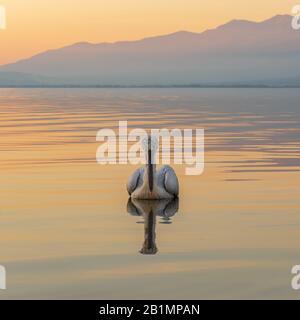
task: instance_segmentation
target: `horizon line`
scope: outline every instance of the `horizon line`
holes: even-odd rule
[[[48,88],[75,89],[98,89],[96,88],[103,89],[138,89],[149,88],[149,89],[153,88],[162,89],[167,88],[165,89],[188,88],[197,88],[201,89],[212,88],[222,88],[227,89],[234,88],[239,89],[237,88],[269,89],[287,89],[300,88],[300,84],[291,85],[287,85],[257,84],[250,85],[244,84],[216,84],[208,85],[210,84],[205,85],[197,84],[186,85],[182,84],[174,85],[71,85],[65,84],[67,85],[0,85],[0,89],[29,89]]]

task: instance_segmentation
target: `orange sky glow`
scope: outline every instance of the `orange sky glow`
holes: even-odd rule
[[[77,42],[86,41],[95,43],[104,42],[111,42],[121,40],[133,40],[155,35],[171,33],[180,30],[199,32],[209,28],[213,28],[232,19],[244,19],[260,21],[277,14],[290,14],[293,6],[297,4],[297,0],[224,0],[220,1],[184,0],[73,0],[0,0],[0,5],[5,6],[7,14],[7,28],[0,31],[0,65],[16,61],[49,49],[57,48]]]

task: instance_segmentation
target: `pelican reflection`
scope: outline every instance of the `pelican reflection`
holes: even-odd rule
[[[179,201],[178,198],[171,199],[155,200],[143,200],[133,199],[129,198],[127,205],[127,210],[129,214],[136,216],[142,216],[144,220],[144,242],[141,250],[140,251],[141,254],[156,254],[158,251],[156,244],[156,217],[158,216],[162,218],[161,223],[166,224],[171,224],[171,217],[177,213],[179,205]]]

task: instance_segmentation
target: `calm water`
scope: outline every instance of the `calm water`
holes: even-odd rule
[[[164,299],[183,298],[252,298],[300,298],[300,293],[291,289],[291,267],[300,263],[300,93],[297,89],[59,89],[0,89],[0,162],[1,166],[0,221],[0,264],[6,267],[8,289],[0,292],[0,298],[90,298],[94,299],[151,298]],[[95,138],[98,130],[105,127],[116,128],[119,120],[128,120],[131,127],[154,128],[205,128],[205,172],[200,176],[185,176],[183,166],[175,166],[180,181],[181,191],[179,203],[174,205],[171,213],[167,215],[160,210],[152,217],[147,216],[147,208],[135,211],[128,201],[125,185],[128,175],[136,168],[128,165],[104,166],[96,165],[95,154],[99,144]],[[158,252],[155,256],[139,254],[149,228],[155,229]]]

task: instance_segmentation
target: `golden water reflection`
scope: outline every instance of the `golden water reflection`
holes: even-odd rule
[[[0,264],[7,268],[9,290],[0,293],[0,298],[51,298],[134,299],[259,298],[299,298],[299,293],[290,289],[291,267],[300,263],[300,111],[299,107],[300,93],[298,89],[138,89],[0,89]],[[96,132],[102,128],[117,129],[119,120],[128,120],[130,128],[205,128],[205,170],[201,176],[185,176],[185,166],[174,166],[180,182],[180,207],[175,217],[156,217],[157,221],[168,223],[174,220],[173,224],[155,223],[156,245],[160,250],[154,255],[140,255],[137,250],[145,240],[142,234],[149,231],[133,221],[125,210],[128,197],[125,186],[128,177],[136,167],[131,165],[100,166],[96,162]]]
[[[133,199],[129,198],[127,205],[127,210],[131,215],[136,216],[142,216],[144,221],[144,242],[141,250],[140,251],[141,254],[157,254],[158,250],[156,243],[156,221],[157,217],[161,217],[164,224],[170,224],[171,218],[177,213],[179,206],[179,198],[172,199],[156,200],[141,200]]]

